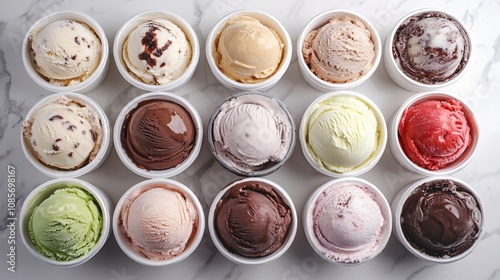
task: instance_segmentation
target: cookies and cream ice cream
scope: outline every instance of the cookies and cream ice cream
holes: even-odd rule
[[[63,19],[52,22],[41,28],[33,30],[29,36],[31,49],[31,54],[35,65],[35,69],[41,76],[52,84],[64,86],[75,85],[87,79],[97,68],[102,58],[102,46],[101,41],[93,29],[84,23],[69,19]]]
[[[415,81],[425,84],[437,84],[446,82],[454,78],[463,70],[469,59],[471,46],[467,32],[461,24],[450,16],[442,12],[436,12],[430,11],[413,15],[404,20],[395,32],[392,44],[392,52],[396,63],[404,74]]]
[[[282,40],[274,30],[266,26],[256,19],[249,16],[234,16],[228,20],[217,36],[214,42],[214,57],[216,64],[223,74],[232,79],[238,82],[245,83],[256,83],[266,79],[275,73],[281,62],[283,55],[284,44]]]
[[[166,19],[155,19],[142,23],[129,33],[122,47],[122,57],[127,69],[132,76],[141,81],[147,84],[156,85],[162,85],[170,82],[180,77],[186,70],[191,61],[192,55],[192,46],[183,30],[172,22]]]
[[[327,23],[319,28],[313,30],[305,37],[302,48],[302,52],[305,62],[316,76],[325,81],[333,83],[345,83],[357,80],[372,68],[375,56],[375,48],[371,32],[361,20],[350,16],[339,16],[333,18]]]

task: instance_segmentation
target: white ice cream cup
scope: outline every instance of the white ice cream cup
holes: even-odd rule
[[[390,238],[392,230],[392,220],[391,209],[387,200],[382,192],[373,184],[363,179],[354,177],[335,179],[325,183],[319,187],[311,194],[307,200],[302,213],[302,221],[305,234],[309,243],[316,253],[329,263],[348,265],[355,265],[360,264],[372,259],[381,253],[386,246]],[[354,183],[360,185],[365,186],[370,193],[374,195],[374,199],[380,208],[384,221],[379,239],[379,242],[376,248],[370,256],[358,262],[351,263],[347,263],[334,260],[327,257],[324,252],[326,249],[319,241],[314,232],[314,222],[312,218],[314,208],[317,201],[323,192],[334,185],[342,184],[345,183]]]
[[[463,99],[448,93],[439,91],[432,92],[420,93],[413,96],[406,100],[393,116],[389,124],[389,139],[388,137],[389,146],[393,155],[400,164],[409,170],[426,176],[445,175],[449,175],[462,169],[469,164],[475,154],[479,144],[480,132],[479,124],[472,109]],[[416,104],[430,100],[447,100],[449,99],[454,99],[460,102],[468,124],[470,128],[470,132],[472,140],[470,145],[460,157],[452,163],[438,170],[433,171],[419,166],[415,163],[406,155],[401,146],[399,139],[399,134],[398,129],[402,116],[406,109]]]
[[[277,84],[286,71],[290,63],[292,55],[292,43],[289,34],[283,25],[275,18],[269,14],[255,10],[240,10],[231,13],[225,16],[217,22],[208,35],[206,42],[206,55],[209,66],[216,79],[225,87],[231,90],[238,91],[267,91]],[[214,43],[216,39],[222,31],[229,19],[236,16],[249,16],[258,20],[264,25],[275,31],[282,41],[284,45],[282,59],[275,73],[266,79],[256,83],[244,83],[233,80],[224,74],[219,68],[214,57],[215,47]]]
[[[305,112],[302,118],[299,131],[299,140],[304,156],[311,166],[317,171],[328,176],[340,178],[358,176],[367,172],[375,166],[381,158],[386,146],[387,140],[387,129],[384,116],[376,104],[372,100],[361,94],[353,91],[344,90],[340,91],[332,92],[324,94],[311,103],[311,104]],[[378,145],[373,155],[370,156],[364,163],[350,171],[348,171],[341,173],[330,170],[315,161],[307,146],[307,128],[309,121],[310,114],[316,105],[332,97],[336,97],[337,96],[349,96],[360,100],[373,110],[378,123],[379,133],[379,138]]]
[[[104,245],[110,234],[111,223],[110,219],[113,206],[108,196],[99,188],[85,181],[74,178],[60,178],[53,179],[42,184],[35,188],[26,198],[21,208],[19,216],[20,218],[20,232],[22,240],[29,252],[39,259],[53,265],[60,267],[72,267],[80,265],[91,259]],[[98,241],[90,251],[81,257],[68,261],[58,261],[50,258],[37,251],[31,239],[29,232],[29,221],[35,207],[39,205],[59,188],[66,188],[66,184],[74,185],[85,190],[93,196],[97,202],[102,214],[102,224],[101,235]]]
[[[212,114],[208,122],[207,135],[209,147],[215,159],[225,168],[236,175],[248,177],[251,176],[266,176],[276,171],[286,162],[293,152],[295,145],[295,137],[296,131],[294,122],[291,114],[285,104],[276,98],[257,91],[250,91],[246,92],[242,92],[234,95],[227,98],[217,105]],[[268,98],[277,102],[287,116],[291,125],[290,130],[290,143],[285,156],[281,161],[260,170],[252,171],[241,168],[227,161],[219,154],[214,142],[214,136],[213,132],[215,120],[221,111],[221,107],[232,99],[237,98],[244,95],[257,95]]]
[[[122,195],[115,208],[112,219],[112,223],[113,233],[118,244],[122,251],[131,259],[140,264],[148,266],[164,266],[178,263],[190,256],[196,249],[200,243],[203,237],[205,228],[205,215],[201,203],[193,192],[185,185],[177,181],[169,179],[155,178],[157,179],[149,179],[138,183],[130,188]],[[164,260],[153,260],[146,257],[146,256],[134,249],[121,224],[120,219],[121,211],[125,204],[131,199],[144,191],[153,187],[154,186],[163,187],[180,193],[193,203],[196,209],[198,218],[194,230],[196,231],[188,243],[184,251],[178,255],[170,259]]]
[[[239,179],[229,184],[217,194],[210,208],[208,218],[208,227],[211,238],[216,247],[222,255],[231,261],[237,264],[251,266],[265,264],[275,260],[282,256],[289,248],[293,242],[296,234],[298,222],[295,207],[291,198],[283,187],[270,180],[258,177],[251,177]],[[256,258],[245,257],[229,251],[223,244],[219,238],[215,228],[215,211],[218,203],[224,194],[234,186],[241,183],[250,181],[255,181],[264,183],[271,186],[276,193],[278,194],[289,207],[291,211],[291,223],[286,239],[280,248],[272,254],[262,257],[254,257]]]
[[[408,14],[398,21],[387,38],[384,48],[384,64],[387,72],[393,81],[401,87],[407,90],[415,92],[419,92],[435,90],[451,85],[461,78],[469,67],[471,56],[473,52],[472,47],[473,46],[470,35],[463,22],[458,18],[446,12],[436,9],[431,9],[427,8],[425,9],[419,9]],[[437,12],[445,14],[456,21],[464,28],[469,44],[470,53],[469,60],[458,75],[446,82],[435,84],[427,84],[419,82],[406,75],[401,69],[394,59],[393,43],[396,32],[403,22],[413,16],[427,12]]]
[[[116,34],[113,45],[113,54],[116,65],[120,73],[127,82],[138,88],[148,91],[172,91],[185,85],[192,77],[197,67],[200,55],[200,47],[197,35],[189,23],[181,17],[171,12],[162,10],[149,10],[138,13],[122,25]],[[148,84],[138,79],[131,74],[129,72],[123,58],[122,50],[125,41],[131,32],[141,24],[156,19],[166,19],[178,26],[185,34],[191,45],[192,52],[192,56],[188,66],[184,73],[176,79],[167,83],[159,85]]]
[[[400,190],[391,203],[391,207],[393,218],[393,234],[406,249],[415,256],[423,260],[426,260],[431,262],[443,264],[457,261],[465,257],[471,253],[480,241],[484,233],[483,229],[484,227],[484,208],[477,192],[467,183],[459,179],[447,176],[436,176],[432,177],[424,178],[409,184]],[[402,229],[402,210],[406,201],[415,190],[425,183],[436,181],[440,180],[451,180],[457,185],[463,188],[473,196],[476,200],[481,212],[481,222],[480,233],[478,237],[471,247],[462,253],[452,257],[435,257],[424,253],[412,246],[405,236]]]
[[[92,91],[98,87],[104,80],[109,70],[109,47],[105,32],[104,31],[97,21],[96,21],[91,17],[81,12],[73,11],[60,11],[48,15],[40,19],[32,25],[25,35],[22,45],[22,58],[25,68],[29,75],[38,85],[47,90],[53,92],[74,92],[87,93]],[[31,53],[31,41],[29,37],[33,31],[38,30],[55,21],[65,19],[69,19],[87,24],[95,33],[100,40],[102,45],[102,51],[100,63],[93,73],[86,80],[74,85],[63,86],[52,84],[43,78],[35,69],[35,63]]]
[[[21,143],[22,149],[27,159],[33,166],[44,174],[52,178],[73,177],[78,177],[97,169],[107,158],[110,152],[111,138],[111,131],[108,117],[101,107],[92,99],[82,94],[69,92],[64,92],[62,93],[54,93],[42,99],[34,105],[26,115],[25,120],[30,120],[37,110],[64,97],[78,102],[87,105],[97,113],[101,121],[102,127],[102,143],[100,148],[94,159],[87,164],[75,170],[64,170],[49,166],[40,161],[31,147],[29,140],[25,139],[21,130]]]
[[[299,68],[301,73],[304,78],[311,86],[317,90],[325,92],[350,89],[360,85],[370,78],[377,68],[381,60],[382,52],[381,40],[378,32],[372,24],[363,16],[354,12],[345,10],[332,10],[321,13],[310,20],[298,37],[297,42],[297,55]],[[357,79],[346,83],[334,83],[323,80],[313,73],[305,61],[302,51],[304,41],[308,34],[312,31],[322,27],[329,22],[332,18],[342,17],[346,16],[361,20],[366,26],[372,35],[371,38],[374,44],[375,58],[374,56],[373,64],[369,70]]]
[[[197,158],[201,149],[203,138],[203,125],[200,117],[194,106],[188,101],[182,97],[170,93],[162,92],[150,92],[139,96],[130,101],[121,111],[116,120],[113,132],[114,143],[115,149],[120,159],[127,168],[136,174],[148,178],[165,178],[175,176],[188,168]],[[121,142],[121,133],[125,119],[129,112],[137,107],[140,102],[153,99],[163,100],[175,103],[187,110],[193,120],[196,133],[195,143],[188,157],[180,164],[174,167],[162,170],[148,170],[138,167],[128,155]]]

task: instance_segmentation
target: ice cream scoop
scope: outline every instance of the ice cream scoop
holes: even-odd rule
[[[311,31],[304,39],[302,47],[302,54],[306,63],[312,72],[322,80],[333,83],[346,83],[354,81],[358,79],[371,69],[373,65],[375,56],[375,48],[371,32],[361,20],[347,15],[339,15],[331,19],[324,25]]]
[[[63,170],[74,170],[86,165],[93,160],[99,151],[103,140],[103,124],[97,113],[87,104],[63,96],[53,102],[43,105],[34,112],[31,117],[23,122],[23,137],[33,154],[41,162],[47,166]]]
[[[404,236],[411,246],[423,253],[430,256],[440,258],[452,258],[458,256],[471,248],[479,237],[482,227],[482,213],[479,203],[473,194],[463,187],[452,180],[446,179],[439,179],[425,182],[418,186],[408,197],[404,203],[401,213],[401,226]]]
[[[360,182],[352,181],[347,181],[332,184],[323,188],[312,203],[312,207],[305,218],[310,220],[309,224],[312,228],[313,234],[313,244],[319,245],[318,249],[326,258],[335,262],[344,263],[355,263],[363,261],[371,257],[378,252],[379,246],[383,242],[384,224],[386,223],[382,210],[382,206],[378,204],[375,192],[371,191],[368,187]]]
[[[215,110],[210,126],[212,139],[210,139],[215,157],[225,166],[228,166],[231,170],[235,169],[239,174],[249,174],[254,172],[271,168],[283,161],[290,153],[290,149],[293,149],[293,127],[292,122],[286,110],[278,100],[259,93],[249,93],[235,96],[227,99]]]
[[[36,207],[33,210],[29,220],[29,234],[34,245],[37,251],[51,259],[58,261],[70,261],[86,254],[96,245],[100,237],[103,226],[103,219],[100,207],[95,198],[88,192],[78,187],[71,184],[62,185],[57,189],[51,195]]]
[[[354,95],[334,94],[316,101],[309,107],[304,116],[301,131],[304,143],[303,149],[306,149],[315,164],[332,172],[340,174],[353,171],[371,161],[382,143],[381,130],[381,124],[379,124],[374,108],[360,98]]]
[[[403,21],[395,31],[392,46],[392,51],[395,62],[403,73],[410,78],[418,82],[425,84],[438,84],[446,82],[454,78],[463,70],[469,59],[470,53],[470,45],[469,38],[465,29],[459,22],[450,16],[442,12],[434,11],[427,11],[412,15]]]
[[[292,211],[289,205],[286,204],[281,196],[274,190],[272,186],[262,181],[257,181],[247,180],[235,184],[225,191],[225,192],[216,203],[213,222],[215,231],[220,241],[227,250],[232,253],[243,257],[254,258],[264,257],[272,254],[279,250],[286,241],[291,227]]]
[[[102,58],[102,46],[101,41],[94,31],[85,23],[69,19],[61,19],[50,23],[39,29],[34,29],[29,36],[31,43],[31,54],[35,64],[35,69],[41,76],[52,84],[65,86],[78,84],[88,78],[97,68]]]
[[[150,185],[135,192],[129,196],[120,211],[120,229],[127,237],[129,242],[135,250],[139,252],[149,259],[158,261],[171,259],[176,257],[183,253],[192,240],[197,230],[198,213],[193,203],[186,194],[172,188],[165,184],[156,183]]]
[[[255,18],[244,15],[232,17],[228,20],[216,38],[215,37],[213,54],[218,68],[229,78],[242,83],[256,83],[266,79],[275,73],[282,60],[284,45],[281,38],[277,35],[276,31],[266,26]]]
[[[460,102],[452,98],[444,100],[428,100],[412,105],[403,112],[398,127],[399,142],[403,151],[412,162],[423,168],[430,170],[439,170],[453,163],[463,155],[466,150],[472,143],[471,131]]]
[[[128,71],[136,78],[147,84],[160,85],[168,83],[180,77],[187,69],[192,57],[192,47],[183,30],[169,20],[163,19],[155,19],[142,23],[130,32],[123,45],[122,52],[122,56]]]
[[[163,170],[176,167],[187,159],[191,152],[196,142],[196,129],[193,119],[188,111],[182,106],[174,102],[160,99],[148,99],[141,102],[126,115],[122,125],[120,134],[121,144],[130,159],[139,167],[148,170]]]

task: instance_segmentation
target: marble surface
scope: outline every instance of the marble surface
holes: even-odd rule
[[[240,0],[186,0],[73,1],[59,0],[10,1],[1,0],[0,16],[0,179],[2,186],[0,190],[0,273],[2,279],[103,279],[122,280],[145,279],[389,279],[500,279],[500,203],[500,190],[496,180],[500,180],[500,151],[497,144],[500,137],[500,119],[498,112],[500,101],[500,31],[494,22],[500,12],[500,0],[471,1],[405,0],[372,1],[360,0],[329,1],[311,0],[244,1]],[[270,13],[283,23],[295,44],[298,34],[312,17],[324,11],[334,9],[347,9],[360,13],[373,22],[383,41],[398,20],[410,11],[427,7],[433,7],[446,10],[464,21],[473,38],[473,55],[471,65],[463,79],[445,90],[467,99],[477,114],[482,131],[479,148],[475,157],[468,166],[454,176],[470,183],[477,191],[483,201],[486,218],[485,235],[473,253],[461,261],[445,265],[432,264],[418,259],[412,255],[393,237],[384,251],[376,258],[364,264],[352,267],[327,264],[316,255],[307,242],[300,222],[295,241],[287,253],[274,262],[257,267],[238,266],[227,260],[216,250],[207,232],[198,249],[186,260],[172,266],[155,268],[142,266],[129,259],[119,248],[113,236],[93,259],[78,267],[61,269],[45,264],[31,255],[22,243],[17,228],[15,234],[16,272],[11,274],[6,263],[10,249],[9,240],[11,219],[7,196],[8,166],[14,166],[16,173],[16,210],[19,211],[24,199],[35,187],[49,179],[31,166],[22,153],[20,143],[20,128],[23,118],[33,104],[50,93],[37,86],[29,77],[22,64],[20,49],[26,30],[40,17],[57,10],[75,10],[87,13],[101,24],[111,44],[119,27],[134,14],[150,8],[170,10],[185,18],[194,27],[202,46],[212,26],[227,13],[239,9],[257,9]],[[173,178],[189,186],[200,199],[206,212],[216,193],[235,177],[213,160],[205,140],[199,159],[186,171]],[[315,188],[331,179],[314,171],[305,160],[298,144],[292,156],[280,170],[267,177],[287,189],[300,214],[307,198]],[[225,97],[233,93],[220,85],[211,73],[203,52],[193,79],[175,93],[188,99],[198,109],[206,128],[210,112]],[[300,74],[295,51],[288,70],[282,80],[268,93],[279,98],[289,107],[297,124],[308,105],[321,94],[306,83]],[[103,188],[115,204],[128,188],[143,179],[129,171],[121,162],[114,149],[106,162],[97,170],[80,178]],[[127,83],[120,75],[113,60],[106,79],[98,89],[88,95],[102,106],[113,123],[124,104],[143,92]],[[396,85],[389,77],[382,63],[373,76],[365,83],[355,89],[375,101],[387,120],[411,94]],[[387,148],[381,160],[370,172],[360,176],[378,186],[390,202],[401,187],[422,177],[406,170],[397,163]]]

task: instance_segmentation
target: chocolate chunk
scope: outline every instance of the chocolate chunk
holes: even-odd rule
[[[49,117],[49,121],[53,121],[58,119],[62,119],[64,118],[60,115],[56,115],[52,116],[50,119]]]
[[[74,129],[78,128],[74,125],[70,125],[70,127],[69,125],[67,129],[70,131],[74,131]]]
[[[55,141],[55,142],[59,142],[63,140],[61,138],[57,138]]]
[[[54,143],[52,147],[54,151],[58,151],[59,149],[59,147],[55,144]]]
[[[95,132],[91,129],[90,131],[92,138],[93,142],[96,142],[97,138],[97,133]]]
[[[72,56],[71,57],[72,60],[76,60],[77,55],[74,55]]]
[[[79,147],[80,143],[76,143],[74,146],[75,149]]]
[[[160,67],[164,67],[166,64],[164,61],[160,66]]]
[[[71,152],[67,155],[70,157],[74,156],[73,155],[73,152]]]
[[[75,37],[74,40],[77,45],[80,45],[80,41],[78,37]]]

